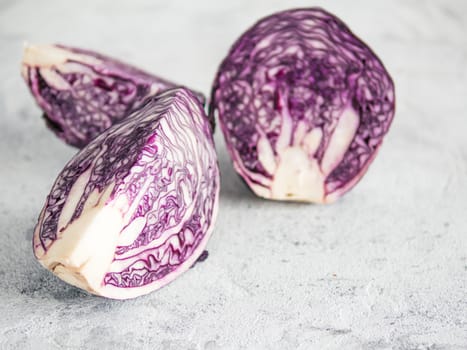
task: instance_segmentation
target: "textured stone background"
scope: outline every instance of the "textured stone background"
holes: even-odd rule
[[[0,235],[0,349],[264,349],[467,349],[467,1],[454,1],[265,1],[247,0],[225,1],[58,1],[0,0]],[[235,38],[260,17],[282,8],[320,4],[338,15],[378,53],[395,79],[399,106],[393,127],[379,156],[362,182],[347,196],[332,206],[285,204],[261,200],[252,196],[233,172],[220,134],[216,135],[223,177],[220,217],[209,247],[210,257],[170,285],[151,295],[123,302],[90,296],[56,279],[36,263],[31,253],[31,237],[35,221],[56,175],[76,150],[63,144],[45,129],[38,110],[19,76],[22,42],[59,42],[101,50],[208,93],[217,65]]]

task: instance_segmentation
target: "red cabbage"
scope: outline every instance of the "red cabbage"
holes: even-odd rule
[[[191,267],[196,261],[205,259],[208,253],[203,253],[217,216],[219,189],[219,171],[209,122],[199,101],[189,90],[180,87],[146,99],[140,107],[125,119],[109,128],[78,152],[59,175],[53,186],[40,215],[33,239],[34,253],[41,264],[67,282],[97,295],[119,299],[131,298],[150,292],[163,286]]]
[[[44,112],[44,117],[49,128],[61,139],[71,145],[81,148],[106,129],[126,116],[133,110],[140,106],[147,97],[178,86],[173,83],[145,72],[130,65],[104,55],[91,51],[59,45],[47,45],[37,46],[25,46],[22,68],[22,74],[38,104]],[[204,97],[198,93],[198,97],[204,104]]]
[[[257,195],[272,199],[327,203],[332,202],[349,190],[360,180],[375,157],[385,135],[388,131],[395,112],[395,94],[392,80],[382,63],[369,47],[353,34],[343,22],[333,15],[320,8],[290,10],[274,14],[259,21],[249,29],[234,43],[219,69],[213,85],[210,107],[210,118],[218,117],[228,149],[236,170]]]

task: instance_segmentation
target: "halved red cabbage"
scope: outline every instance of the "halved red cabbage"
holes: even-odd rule
[[[44,112],[44,117],[49,128],[60,138],[69,144],[81,148],[94,138],[113,124],[121,120],[140,105],[147,97],[178,86],[178,85],[153,75],[127,64],[96,52],[60,45],[29,45],[25,47],[22,65],[22,74],[38,104]],[[199,99],[204,105],[204,98],[201,94],[197,94]]]
[[[191,267],[201,255],[212,232],[218,209],[219,185],[219,170],[209,122],[199,101],[189,90],[181,88],[167,91],[146,100],[138,110],[97,137],[75,155],[59,175],[53,186],[42,211],[33,238],[34,253],[41,264],[65,281],[94,294],[117,299],[133,298],[160,288]]]
[[[374,158],[393,119],[395,108],[395,94],[392,80],[382,63],[369,47],[353,34],[343,22],[330,13],[318,8],[290,10],[274,14],[259,21],[243,34],[234,44],[220,66],[213,85],[210,108],[210,118],[218,116],[228,149],[237,171],[257,195],[272,199],[328,203],[335,200],[353,187],[361,178]]]

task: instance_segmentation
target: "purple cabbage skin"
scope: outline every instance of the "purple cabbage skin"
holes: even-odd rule
[[[234,43],[219,69],[213,85],[210,107],[210,118],[218,117],[235,169],[257,195],[270,199],[328,203],[334,201],[352,188],[362,177],[376,155],[395,113],[395,94],[393,81],[381,62],[369,47],[353,34],[345,24],[333,15],[319,8],[289,10],[274,14],[259,21],[248,30]]]
[[[178,86],[177,85],[117,60],[89,50],[85,50],[61,45],[30,45],[25,47],[22,65],[22,75],[37,103],[44,112],[44,117],[49,128],[61,139],[73,146],[81,148],[88,144],[91,140],[115,123],[121,120],[132,111],[140,106],[147,97]],[[204,96],[197,93],[199,99],[204,104]]]
[[[219,191],[219,171],[210,125],[202,106],[193,93],[180,87],[146,99],[139,108],[126,118],[103,132],[75,155],[59,175],[53,186],[38,220],[33,239],[34,254],[41,264],[65,281],[94,294],[116,299],[132,298],[154,291],[170,282],[193,265],[198,259],[203,260],[207,255],[204,251],[217,215]]]

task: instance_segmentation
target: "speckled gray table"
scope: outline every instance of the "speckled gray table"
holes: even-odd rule
[[[9,349],[295,349],[467,349],[467,3],[463,1],[314,1],[340,16],[375,49],[395,78],[399,107],[393,127],[377,159],[362,182],[342,200],[331,206],[274,203],[253,197],[233,172],[220,135],[216,135],[223,178],[219,222],[209,246],[210,257],[161,291],[133,300],[121,302],[90,296],[54,278],[34,261],[30,242],[35,221],[56,174],[75,151],[58,141],[44,126],[38,110],[20,78],[19,67],[22,42],[60,42],[101,50],[208,93],[216,67],[234,39],[258,18],[287,6],[305,6],[311,2],[255,1],[157,1],[135,2],[125,1],[48,1],[0,0],[0,194],[0,349]]]

